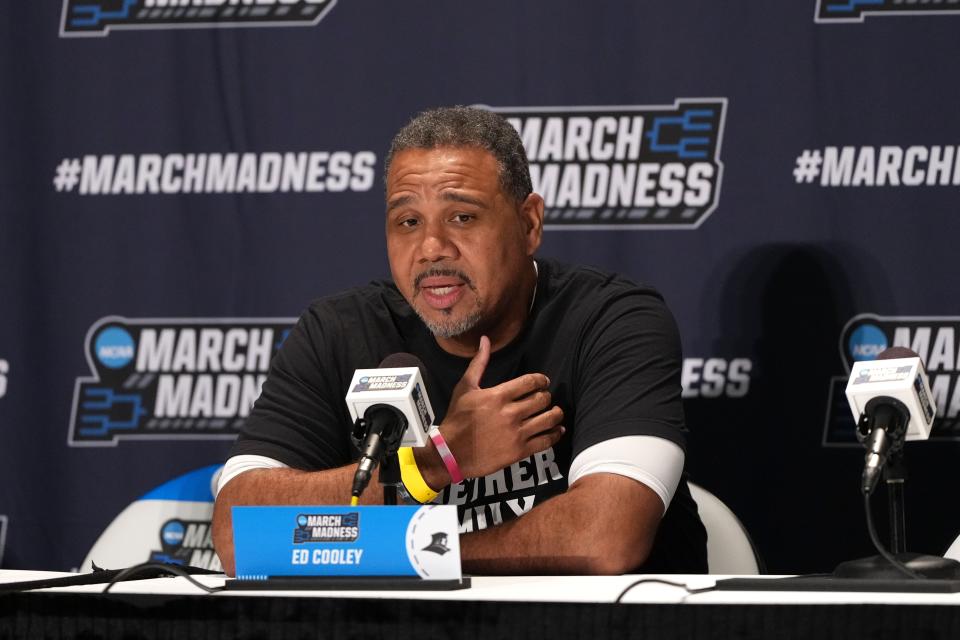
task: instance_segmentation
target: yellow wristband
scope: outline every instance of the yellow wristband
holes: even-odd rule
[[[417,466],[412,448],[410,447],[403,447],[398,450],[398,457],[403,485],[411,497],[418,502],[422,504],[431,503],[438,493],[430,488],[423,478]]]

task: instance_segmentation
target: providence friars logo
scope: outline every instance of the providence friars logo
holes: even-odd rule
[[[690,229],[699,227],[718,205],[723,166],[720,157],[727,98],[682,98],[669,105],[573,107],[493,107],[489,109],[504,116],[519,133],[529,157],[533,190],[545,199],[545,226],[554,229]]]
[[[422,550],[431,552],[441,556],[450,551],[450,549],[447,545],[448,535],[444,532],[436,532],[432,534],[432,538],[430,544],[423,548]]]
[[[113,29],[168,29],[202,27],[219,28],[267,26],[305,26],[317,24],[336,4],[335,0],[229,0],[63,0],[60,37],[91,36],[106,36]]]

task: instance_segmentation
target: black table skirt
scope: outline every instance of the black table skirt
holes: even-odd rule
[[[718,605],[475,602],[449,601],[264,597],[159,596],[20,593],[0,596],[0,638],[197,638],[214,640],[224,638],[332,638],[369,638],[389,640],[455,638],[483,640],[524,638],[539,639],[628,637],[641,638],[805,638],[809,639],[894,638],[960,638],[960,607],[922,605]]]

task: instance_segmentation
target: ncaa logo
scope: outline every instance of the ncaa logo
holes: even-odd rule
[[[185,531],[183,523],[178,520],[171,520],[164,525],[161,531],[161,538],[164,545],[171,546],[178,546],[183,542]]]
[[[111,326],[101,331],[96,337],[94,350],[98,361],[103,365],[111,369],[120,369],[126,366],[133,360],[135,351],[135,344],[129,332],[119,326]]]
[[[884,332],[877,326],[873,324],[863,324],[852,332],[848,341],[848,352],[852,361],[866,361],[873,360],[888,347],[888,341]]]

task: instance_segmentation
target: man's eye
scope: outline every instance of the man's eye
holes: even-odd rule
[[[474,216],[469,214],[463,213],[458,213],[453,216],[452,221],[459,223],[465,223],[469,222],[474,219]]]
[[[414,218],[406,218],[399,221],[400,226],[407,227],[413,227],[418,224],[418,220]]]

